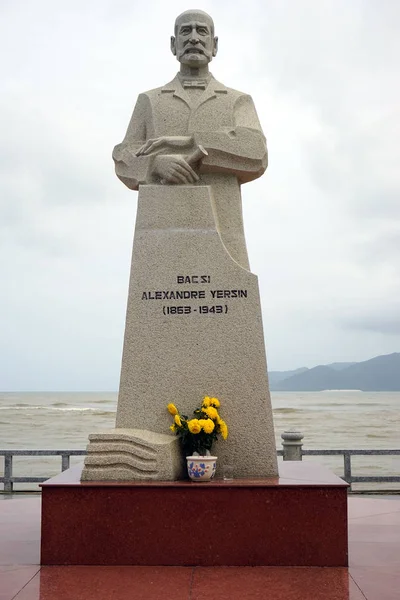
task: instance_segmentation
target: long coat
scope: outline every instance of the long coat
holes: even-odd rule
[[[240,185],[262,176],[267,166],[267,151],[265,137],[262,131],[252,99],[249,95],[226,87],[212,77],[202,95],[186,93],[178,76],[165,86],[139,94],[126,135],[122,143],[116,146],[113,153],[117,175],[130,189],[138,190],[141,184],[160,183],[152,171],[152,162],[155,155],[136,156],[135,152],[149,139],[165,136],[191,136],[191,144],[185,149],[174,149],[174,153],[189,154],[199,145],[203,145],[209,155],[204,159],[199,173],[200,181],[195,185],[211,185],[213,194],[215,219],[222,241],[233,259],[243,267],[249,269],[243,226]]]

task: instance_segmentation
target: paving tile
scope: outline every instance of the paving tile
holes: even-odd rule
[[[3,540],[0,535],[0,565],[8,566],[17,565],[40,565],[40,544],[39,540],[35,541],[24,541],[26,540],[13,541]]]
[[[400,577],[398,569],[394,569],[389,567],[355,567],[350,569],[351,576],[362,591],[367,600],[399,600],[400,596]]]
[[[19,515],[22,511],[25,515],[36,515],[40,517],[41,496],[35,496],[37,497],[21,498],[13,499],[7,502],[1,503],[0,508],[0,520],[4,514],[11,518],[15,515]]]
[[[349,545],[349,563],[350,567],[381,567],[385,566],[395,569],[399,575],[399,589],[400,587],[400,543],[383,543],[356,541],[352,541]]]
[[[350,542],[359,541],[381,543],[400,543],[400,525],[393,524],[393,525],[386,524],[386,525],[371,523],[362,523],[354,522],[349,525],[348,532]]]
[[[298,568],[276,567],[214,567],[210,568],[199,568],[195,570],[190,600],[300,600],[354,600],[365,600],[359,589],[349,577],[348,570],[344,568],[322,568],[308,567]]]
[[[40,498],[40,492],[37,493],[33,491],[32,493],[28,493],[24,492],[22,494],[20,493],[15,492],[11,493],[0,493],[0,501],[3,500],[20,500],[30,498]]]
[[[35,575],[39,570],[39,566],[23,566],[15,565],[13,566],[0,566],[0,600],[12,600],[16,595]]]
[[[373,499],[348,497],[348,510],[349,520],[367,516],[383,514],[387,513],[400,512],[400,496],[398,500]]]
[[[350,520],[350,525],[368,524],[385,525],[393,525],[400,526],[400,511],[395,512],[381,514],[361,516]]]
[[[40,571],[28,585],[16,596],[15,600],[162,600],[188,600],[193,569],[182,567],[43,567]]]
[[[35,497],[31,498],[18,499],[0,503],[0,565],[34,565],[39,563],[40,557],[40,513],[41,501],[40,497]]]

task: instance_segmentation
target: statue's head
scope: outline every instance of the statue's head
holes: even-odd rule
[[[184,12],[177,17],[175,23],[175,36],[171,36],[171,50],[179,62],[190,67],[199,67],[207,65],[217,53],[218,43],[218,38],[214,36],[214,24],[212,18],[206,13],[200,10],[193,9]]]

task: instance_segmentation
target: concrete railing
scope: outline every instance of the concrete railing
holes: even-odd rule
[[[61,471],[67,470],[70,466],[70,456],[81,456],[86,455],[86,450],[0,450],[0,456],[4,456],[4,476],[0,477],[0,483],[4,483],[4,492],[13,492],[13,483],[40,483],[50,478],[48,477],[37,477],[27,476],[13,477],[13,458],[16,456],[27,456],[31,457],[42,456],[61,456]]]
[[[400,456],[400,449],[384,449],[386,450],[372,449],[359,450],[349,449],[319,450],[302,450],[302,444],[303,434],[295,429],[285,431],[282,435],[281,434],[283,451],[278,451],[278,455],[282,455],[284,460],[302,460],[302,456],[343,456],[344,475],[343,479],[350,485],[350,491],[352,483],[393,483],[400,482],[400,476],[396,475],[390,476],[352,476],[351,456],[363,456],[367,455],[372,456]]]
[[[400,476],[352,476],[351,457],[356,456],[400,456],[400,449],[386,450],[352,450],[348,449],[322,450],[302,450],[302,444],[303,434],[295,429],[284,432],[281,436],[283,449],[277,451],[277,456],[282,456],[284,461],[295,461],[302,460],[303,456],[343,456],[344,474],[343,478],[351,487],[352,483],[400,483]],[[0,477],[0,484],[4,483],[4,492],[9,493],[13,492],[13,483],[40,483],[50,478],[45,476],[40,477],[24,476],[14,477],[13,472],[13,458],[17,456],[35,457],[40,456],[61,456],[61,472],[69,468],[71,456],[86,456],[86,450],[0,450],[0,457],[4,456],[4,475]]]

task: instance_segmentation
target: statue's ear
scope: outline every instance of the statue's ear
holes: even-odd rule
[[[175,56],[176,56],[176,40],[174,36],[171,36],[170,46],[172,54]]]
[[[214,45],[212,54],[214,58],[216,56],[218,49],[218,37],[214,37]]]

